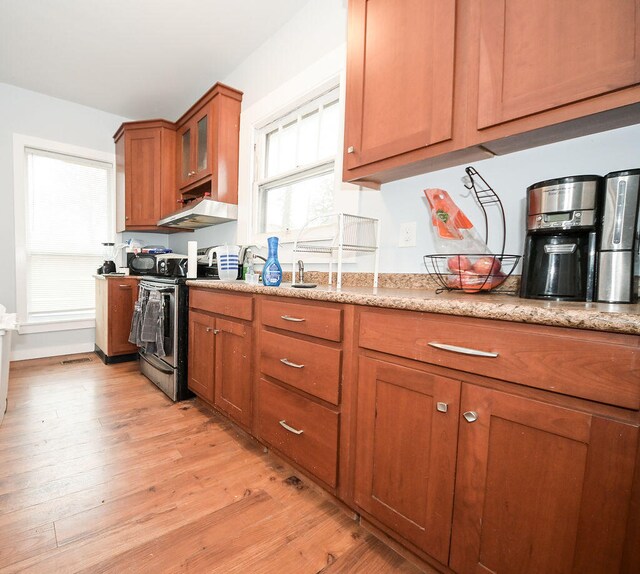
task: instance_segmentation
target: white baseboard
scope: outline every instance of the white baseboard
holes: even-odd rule
[[[49,347],[42,347],[30,349],[17,350],[13,350],[10,357],[10,361],[20,361],[24,360],[74,354],[85,353],[94,351],[94,342],[88,343],[80,343]]]

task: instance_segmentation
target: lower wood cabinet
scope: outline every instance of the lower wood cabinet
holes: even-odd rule
[[[628,522],[631,510],[632,485],[638,438],[638,427],[582,412],[465,383],[463,388],[454,513],[450,567],[458,573],[484,572],[555,573],[579,572],[610,573],[621,571]]]
[[[137,299],[137,292],[138,280],[131,277],[110,277],[98,276],[96,280],[96,350],[106,363],[113,362],[125,358],[129,359],[128,355],[136,356],[138,348],[128,341],[133,313],[134,305]]]
[[[640,337],[394,310],[370,309],[324,302],[307,302],[281,297],[190,289],[189,387],[363,516],[367,523],[381,530],[436,569],[459,574],[563,574],[567,573],[630,574],[640,573],[640,413],[637,408],[639,395]],[[483,356],[466,354],[475,349],[487,351]]]
[[[214,336],[215,318],[208,315],[190,310],[189,316],[189,348],[188,371],[188,386],[190,390],[212,404],[214,400],[215,342]]]
[[[258,385],[259,398],[256,415],[256,432],[259,437],[333,489],[337,484],[338,446],[338,434],[339,414],[298,394],[261,378]]]
[[[640,572],[640,451],[638,411],[555,394],[532,387],[551,386],[557,377],[557,361],[530,364],[541,379],[530,386],[515,383],[528,380],[532,373],[508,369],[513,357],[527,355],[519,360],[526,371],[532,345],[522,345],[522,338],[503,336],[512,328],[497,321],[473,321],[480,331],[466,330],[458,318],[408,312],[363,310],[358,317],[359,356],[355,415],[354,503],[367,519],[426,560],[459,574],[618,573]],[[571,344],[566,346],[569,363],[560,365],[565,378],[558,392],[589,396],[598,380],[603,387],[616,384],[608,375],[583,377],[584,364],[601,374],[615,355],[612,368],[627,391],[621,395],[613,385],[607,403],[633,404],[638,391],[638,338],[622,335],[593,334],[548,328],[544,332],[559,344],[563,332]],[[463,354],[478,348],[493,350],[503,363],[488,354],[485,365],[475,356]],[[447,354],[435,354],[428,341],[456,344]],[[578,359],[581,335],[583,362]],[[535,350],[545,360],[539,343]]]
[[[196,394],[206,401],[215,406],[246,429],[250,429],[252,418],[252,372],[253,330],[251,322],[231,317],[223,317],[209,314],[205,311],[216,307],[210,302],[216,299],[217,295],[215,291],[204,292],[200,291],[197,296],[191,298],[191,305],[201,305],[204,311],[190,307],[189,324],[189,346],[188,387]],[[236,308],[244,310],[247,303],[252,310],[252,300],[240,295],[231,295],[237,299],[238,305],[228,307],[229,312],[233,312]],[[227,303],[234,303],[228,294],[222,294],[222,299]]]
[[[461,382],[415,369],[404,367],[380,360],[362,357],[360,361],[358,388],[355,495],[355,502],[359,507],[408,540],[445,564],[448,558],[454,487],[455,462]]]

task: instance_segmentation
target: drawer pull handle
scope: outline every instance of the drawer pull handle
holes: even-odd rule
[[[462,354],[475,356],[495,358],[499,356],[499,353],[488,352],[474,349],[451,345],[438,343],[434,342],[429,342],[428,345],[439,349],[458,353]]]
[[[132,286],[131,285],[121,284],[119,286],[120,289],[124,289],[131,290],[132,288]]]
[[[472,423],[476,421],[478,418],[478,413],[474,411],[468,411],[464,413],[463,412],[463,416],[468,423]]]
[[[283,315],[280,317],[284,320],[292,322],[303,322],[307,319],[304,318],[302,318],[292,317],[287,315]]]
[[[294,434],[299,435],[303,434],[304,430],[299,430],[292,427],[286,423],[286,419],[285,421],[284,419],[279,421],[279,424],[285,429],[290,432]]]
[[[290,367],[301,369],[306,365],[303,364],[297,364],[290,361],[286,358],[282,358],[281,357],[280,362]]]

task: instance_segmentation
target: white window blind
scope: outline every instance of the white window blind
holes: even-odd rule
[[[90,318],[95,315],[95,289],[93,276],[104,258],[102,242],[109,241],[112,236],[112,227],[109,191],[113,165],[103,162],[26,147],[26,219],[25,224],[27,320],[32,322]]]
[[[307,221],[321,215],[332,213],[334,204],[335,170],[335,157],[338,150],[340,123],[339,91],[337,87],[296,108],[259,130],[257,141],[257,203],[258,209],[257,232],[269,234],[287,232],[302,228]]]

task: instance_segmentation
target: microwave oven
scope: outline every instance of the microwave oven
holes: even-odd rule
[[[157,262],[157,255],[149,253],[140,253],[136,254],[132,253],[127,253],[127,265],[130,275],[140,276],[149,275],[158,275]]]

